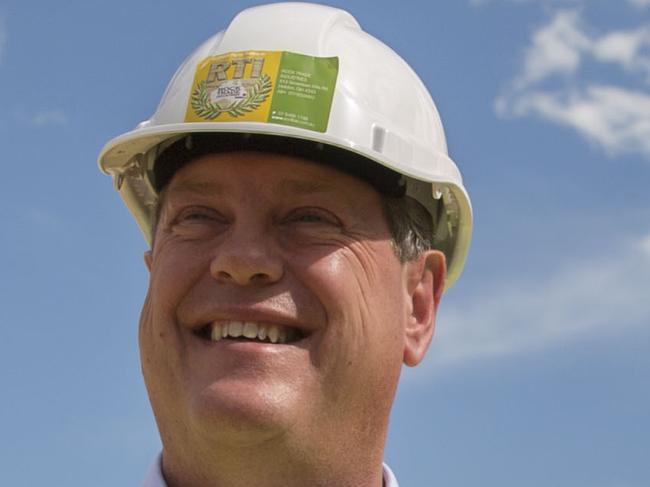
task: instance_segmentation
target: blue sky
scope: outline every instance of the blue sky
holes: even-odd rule
[[[458,0],[407,2],[357,1],[330,3],[348,9],[367,30],[396,49],[423,78],[441,112],[452,157],[461,168],[474,205],[476,224],[469,260],[462,278],[443,298],[436,335],[427,360],[418,368],[405,370],[393,414],[386,458],[406,486],[645,487],[650,483],[650,195],[650,0]],[[2,151],[0,186],[0,265],[3,277],[0,281],[0,484],[17,487],[38,485],[89,486],[137,485],[160,446],[139,371],[136,326],[147,278],[141,257],[146,245],[107,177],[96,168],[96,155],[109,138],[126,131],[151,114],[176,67],[197,44],[226,25],[237,11],[256,2],[82,1],[59,2],[0,0],[0,140]]]

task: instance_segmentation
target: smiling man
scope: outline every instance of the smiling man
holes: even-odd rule
[[[471,233],[471,209],[458,170],[448,155],[438,113],[421,81],[396,53],[363,31],[350,14],[327,6],[293,3],[258,7],[241,12],[229,26],[198,48],[178,70],[152,118],[107,144],[100,156],[100,167],[112,175],[118,190],[152,246],[144,256],[151,280],[140,320],[140,347],[143,373],[164,449],[145,482],[146,487],[326,486],[397,487],[395,476],[382,462],[389,416],[402,365],[416,366],[424,357],[433,333],[436,310],[444,288],[450,286],[462,271]]]

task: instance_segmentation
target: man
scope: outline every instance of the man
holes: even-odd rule
[[[338,9],[308,4],[275,4],[246,10],[194,52],[175,74],[154,116],[134,130],[109,142],[100,155],[100,167],[109,173],[152,247],[144,256],[150,275],[149,291],[143,307],[139,335],[143,373],[164,448],[145,483],[146,487],[316,486],[397,487],[395,476],[382,462],[388,422],[402,364],[417,365],[424,357],[433,333],[436,310],[443,291],[460,275],[471,236],[471,209],[458,170],[448,157],[439,116],[423,84],[398,55],[361,30],[352,16]]]

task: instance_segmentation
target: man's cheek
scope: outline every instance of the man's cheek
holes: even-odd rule
[[[146,374],[147,369],[156,366],[151,362],[153,361],[152,350],[153,345],[152,340],[154,335],[153,324],[153,312],[151,291],[149,291],[145,299],[140,316],[139,331],[139,343],[141,359],[141,365],[144,373]]]

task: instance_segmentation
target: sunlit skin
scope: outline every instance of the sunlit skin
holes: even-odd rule
[[[433,250],[404,265],[395,257],[378,193],[367,183],[326,166],[289,156],[244,152],[206,155],[179,169],[167,187],[152,250],[144,256],[150,272],[149,291],[143,307],[140,326],[140,344],[143,373],[163,443],[163,472],[170,487],[381,486],[381,465],[389,415],[402,363],[415,366],[423,357],[431,339],[436,309],[443,289],[445,256]],[[195,330],[216,320],[244,320],[279,324],[301,330],[303,340],[283,345],[231,340],[212,342],[198,336]]]

